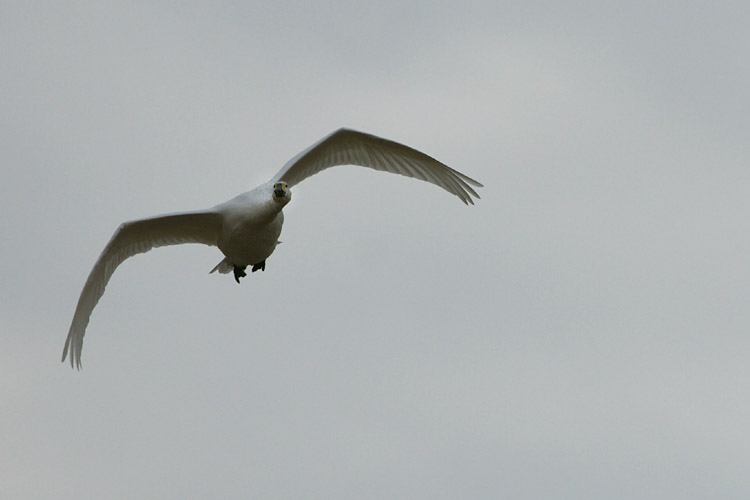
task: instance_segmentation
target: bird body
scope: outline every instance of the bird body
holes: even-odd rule
[[[217,245],[226,258],[214,269],[222,273],[229,272],[233,266],[241,267],[255,264],[265,261],[272,253],[277,245],[284,219],[282,208],[291,200],[291,192],[287,190],[288,195],[277,199],[272,195],[273,187],[272,183],[267,183],[217,206],[212,209],[221,215],[222,224],[218,236]]]
[[[156,247],[188,243],[198,243],[218,247],[225,258],[211,270],[224,274],[233,271],[235,280],[239,283],[247,266],[252,266],[252,271],[265,270],[265,262],[278,245],[284,219],[282,208],[291,201],[291,187],[314,174],[333,166],[351,164],[403,175],[432,183],[459,197],[465,204],[473,204],[473,197],[480,198],[472,186],[483,187],[480,183],[425,154],[402,144],[350,129],[339,129],[303,151],[290,160],[270,181],[207,210],[177,213],[126,222],[119,226],[95,263],[83,287],[65,343],[62,361],[70,354],[70,365],[80,368],[83,338],[92,312],[116,268],[126,259]]]

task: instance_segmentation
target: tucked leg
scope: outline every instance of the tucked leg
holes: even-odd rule
[[[234,269],[234,277],[237,283],[240,283],[240,278],[247,276],[245,270],[247,266],[236,266],[235,264]]]
[[[252,272],[256,272],[258,270],[264,271],[265,269],[265,259],[264,261],[254,264],[252,268]]]

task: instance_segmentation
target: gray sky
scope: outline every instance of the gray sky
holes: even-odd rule
[[[750,307],[750,235],[750,47],[748,2],[411,2],[374,2],[4,2],[0,9],[0,208],[2,215],[0,322],[3,338],[0,416],[0,486],[6,499],[256,498],[577,499],[749,498],[750,494]],[[352,167],[333,168],[295,187],[279,246],[266,267],[237,286],[230,277],[207,274],[221,258],[219,250],[195,245],[160,249],[128,261],[117,271],[89,324],[80,371],[58,361],[79,293],[93,263],[119,222],[161,213],[208,207],[268,180],[295,153],[342,125],[410,144],[484,183],[479,204],[469,208],[433,185]]]

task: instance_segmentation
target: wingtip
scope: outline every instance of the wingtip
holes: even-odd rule
[[[463,180],[475,187],[481,188],[485,186],[480,182],[466,175],[459,172],[457,172]]]
[[[464,192],[460,194],[454,193],[465,205],[475,205],[475,201],[474,198],[481,199],[481,197],[473,189],[468,192]]]
[[[71,366],[71,369],[81,370],[82,366],[81,359],[81,353],[79,349],[76,353],[76,347],[71,345],[70,336],[66,341],[61,358],[61,362],[65,363],[66,359],[68,360]]]
[[[80,359],[73,359],[76,357],[71,355],[69,359],[68,360],[72,369],[81,370],[81,363]],[[65,363],[67,357],[64,352],[61,362]]]
[[[79,371],[82,369],[82,365],[80,356],[71,356],[70,361],[71,369],[76,369],[74,370]]]

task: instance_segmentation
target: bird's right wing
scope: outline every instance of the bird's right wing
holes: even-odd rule
[[[80,296],[65,344],[62,358],[64,362],[69,352],[71,365],[80,368],[83,337],[92,312],[102,295],[108,282],[115,270],[124,260],[135,255],[146,252],[156,247],[189,243],[198,243],[216,246],[222,222],[220,213],[213,210],[172,214],[126,222],[119,226],[97,260],[88,277]]]

